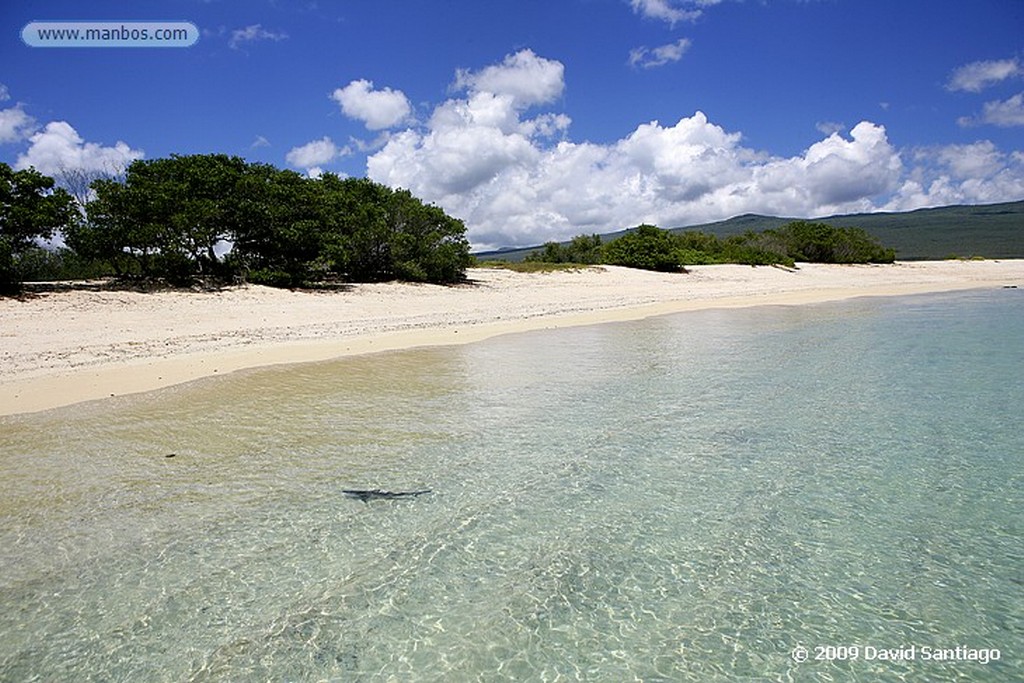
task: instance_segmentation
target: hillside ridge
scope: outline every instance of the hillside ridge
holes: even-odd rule
[[[860,227],[884,244],[895,249],[899,260],[934,260],[952,257],[1024,258],[1024,200],[1012,202],[971,205],[955,205],[921,208],[910,211],[844,214],[812,218],[770,216],[748,212],[722,221],[666,228],[673,232],[698,231],[709,233],[721,238],[745,232],[777,228],[796,219],[827,223],[839,227]],[[474,254],[479,259],[496,259],[520,261],[543,244],[528,247],[486,251]],[[610,241],[629,231],[623,230],[600,235],[604,241]]]

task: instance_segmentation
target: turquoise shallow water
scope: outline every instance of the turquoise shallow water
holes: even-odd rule
[[[404,352],[253,372],[148,394],[0,421],[0,681],[369,681],[388,680],[789,681],[1010,681],[1024,676],[1024,437],[1019,426],[1024,394],[1024,296],[1015,289],[802,306],[695,312],[634,322],[511,335],[465,346]],[[341,496],[342,488],[431,489],[415,500],[361,502]],[[903,660],[883,659],[878,652],[897,649]],[[941,662],[932,647],[952,650]]]

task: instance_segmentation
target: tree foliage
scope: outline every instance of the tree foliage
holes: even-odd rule
[[[603,259],[603,245],[601,237],[596,234],[574,236],[568,245],[564,245],[553,241],[545,243],[541,251],[528,254],[525,260],[532,262],[589,264],[601,263]]]
[[[23,278],[19,271],[19,263],[23,254],[34,247],[37,241],[50,239],[56,231],[71,225],[78,217],[72,197],[62,189],[54,189],[54,181],[31,168],[15,172],[9,165],[0,162],[0,291],[14,291]]]
[[[197,277],[238,278],[278,286],[295,286],[332,279],[350,281],[411,280],[449,283],[462,278],[470,260],[464,225],[435,206],[425,204],[404,190],[397,191],[365,179],[343,179],[328,173],[317,179],[224,155],[175,156],[131,163],[122,182],[102,178],[91,185],[96,197],[86,207],[87,221],[68,233],[68,244],[79,253],[108,261],[122,277],[158,278],[181,284]]]
[[[45,247],[33,245],[20,254],[17,263],[17,273],[21,281],[45,282],[102,278],[110,274],[111,269],[108,263],[83,257],[76,252],[66,247]]]
[[[827,263],[892,263],[895,259],[895,251],[884,247],[862,229],[837,227],[818,222],[794,221],[775,231],[768,231],[764,233],[778,238],[793,259],[801,261]]]
[[[257,282],[297,284],[334,278],[356,282],[381,281],[395,279],[444,283],[460,280],[471,261],[463,223],[447,215],[438,207],[425,204],[405,190],[396,191],[366,179],[342,178],[329,173],[312,180],[287,171],[258,180],[267,190],[253,208],[256,219],[245,229],[238,231],[231,261]]]
[[[678,242],[671,233],[651,225],[643,224],[608,244],[604,250],[604,263],[648,270],[671,272],[683,270],[683,266]]]
[[[894,250],[885,248],[863,230],[856,228],[838,228],[820,223],[794,221],[775,230],[752,231],[722,239],[714,235],[697,231],[670,232],[650,225],[642,225],[615,240],[601,245],[599,236],[578,236],[567,245],[551,242],[528,256],[526,260],[556,263],[603,263],[662,271],[683,270],[685,266],[722,263],[737,263],[751,265],[793,265],[797,261],[832,263],[891,263],[895,258]],[[592,249],[586,252],[588,260],[581,260],[579,247],[585,243]]]
[[[96,197],[86,205],[87,221],[68,233],[68,245],[81,253],[108,260],[120,276],[134,275],[145,278],[162,278],[179,285],[194,277],[224,275],[217,249],[233,238],[244,224],[246,216],[240,209],[239,181],[248,165],[240,158],[223,155],[194,155],[135,161],[128,167],[124,182],[103,178],[91,184]]]

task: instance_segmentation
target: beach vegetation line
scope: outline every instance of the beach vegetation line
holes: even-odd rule
[[[698,231],[673,232],[645,223],[606,243],[597,235],[579,235],[567,244],[550,242],[526,256],[525,262],[596,264],[619,265],[658,271],[685,271],[686,266],[726,263],[793,266],[797,261],[824,263],[892,263],[895,259],[895,251],[880,244],[863,230],[853,227],[836,227],[819,222],[793,221],[779,228],[731,236],[723,239],[711,234]]]

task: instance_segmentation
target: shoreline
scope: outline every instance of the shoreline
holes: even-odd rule
[[[891,265],[847,265],[799,264],[799,270],[731,265],[694,266],[688,274],[656,273],[604,265],[576,271],[527,274],[491,269],[469,269],[470,284],[451,287],[396,283],[355,285],[339,292],[299,292],[248,285],[215,292],[70,291],[49,293],[24,301],[0,298],[0,416],[37,412],[103,398],[150,391],[241,370],[422,347],[471,343],[502,334],[630,320],[704,309],[821,303],[867,296],[895,296],[1024,285],[1024,260],[899,262]]]

